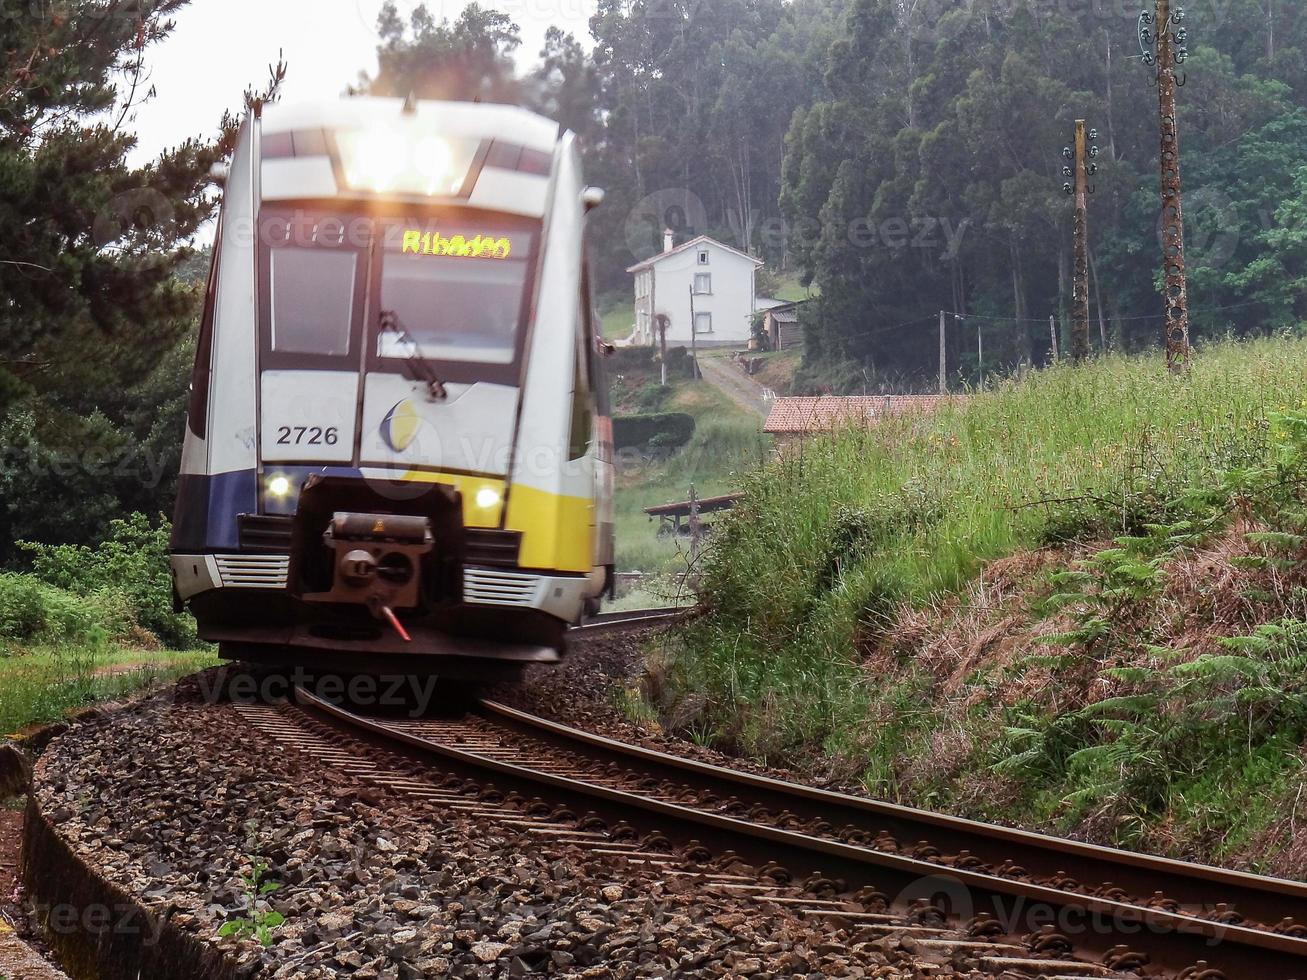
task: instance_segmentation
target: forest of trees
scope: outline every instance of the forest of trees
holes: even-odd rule
[[[1015,0],[967,0],[936,21],[910,16],[911,4],[877,0],[852,0],[825,65],[823,94],[796,114],[788,136],[782,203],[794,223],[820,214],[820,232],[791,242],[796,260],[821,288],[822,301],[808,309],[809,360],[830,375],[858,383],[865,367],[886,378],[929,373],[937,362],[936,310],[967,314],[966,324],[952,326],[950,367],[975,382],[977,329],[983,330],[988,367],[1045,360],[1050,349],[1048,315],[1067,323],[1072,262],[1071,204],[1063,193],[1062,152],[1078,116],[1100,131],[1102,154],[1090,209],[1092,334],[1124,350],[1160,342],[1161,324],[1158,170],[1159,130],[1155,78],[1141,61],[1135,8],[1101,0],[1070,3]],[[1303,319],[1307,190],[1307,23],[1278,0],[1231,0],[1191,5],[1186,20],[1191,51],[1179,97],[1194,339],[1295,329]],[[940,228],[928,247],[888,247],[886,231],[898,221],[915,232]],[[864,219],[881,234],[870,248],[848,231]],[[955,248],[946,237],[949,228],[964,229]]]
[[[367,86],[375,92],[518,101],[551,114],[583,136],[591,180],[609,190],[609,201],[596,218],[594,240],[604,288],[627,287],[622,268],[656,248],[665,224],[684,236],[705,232],[767,259],[771,270],[798,273],[818,298],[803,309],[808,344],[804,382],[815,389],[899,390],[930,384],[937,370],[939,309],[967,318],[949,317],[949,368],[957,381],[981,381],[976,341],[983,343],[986,373],[1046,362],[1051,352],[1049,316],[1055,315],[1064,346],[1071,292],[1072,208],[1063,193],[1062,152],[1077,117],[1099,130],[1102,150],[1090,210],[1092,331],[1096,345],[1129,350],[1157,343],[1161,333],[1157,99],[1154,80],[1140,58],[1136,8],[1113,0],[601,0],[588,42],[551,30],[537,67],[520,76],[513,68],[519,33],[509,18],[472,6],[453,24],[437,24],[421,9],[406,24],[391,7],[382,15],[381,71]],[[1287,0],[1211,0],[1188,9],[1189,45],[1180,115],[1195,340],[1294,329],[1304,316],[1307,228],[1307,25]]]
[[[150,49],[170,34],[174,16],[189,0],[85,0],[0,5],[0,293],[0,567],[18,558],[15,538],[56,544],[100,541],[111,521],[135,510],[154,515],[170,510],[179,462],[197,311],[208,264],[191,243],[218,208],[209,170],[233,148],[240,114],[213,120],[212,138],[188,140],[142,168],[129,166],[128,155],[136,143],[131,116],[149,93],[144,83]],[[267,90],[243,94],[247,108],[276,89],[280,66]]]
[[[957,382],[980,381],[976,340],[983,340],[987,373],[1048,359],[1050,313],[1065,323],[1071,290],[1071,206],[1063,194],[1062,149],[1078,116],[1100,131],[1101,165],[1090,206],[1093,337],[1133,350],[1160,339],[1156,91],[1139,56],[1135,9],[1114,0],[600,0],[587,39],[549,30],[542,51],[523,51],[519,27],[506,14],[472,4],[449,21],[387,5],[379,21],[378,69],[354,82],[356,92],[518,102],[555,117],[582,137],[590,181],[609,191],[592,230],[602,290],[629,290],[624,268],[658,248],[665,224],[684,237],[704,232],[765,258],[770,274],[796,275],[813,290],[803,314],[807,339],[803,383],[816,390],[901,390],[924,386],[935,371],[937,311],[950,310],[950,368]],[[0,564],[13,559],[11,540],[93,541],[109,518],[133,509],[156,514],[170,507],[203,259],[191,246],[217,205],[208,169],[229,150],[236,119],[215,120],[211,138],[186,142],[142,169],[127,165],[142,66],[188,0],[34,0],[0,9],[0,323]],[[1187,12],[1191,53],[1180,95],[1194,334],[1197,339],[1295,329],[1307,315],[1307,25],[1289,0],[1206,0]]]

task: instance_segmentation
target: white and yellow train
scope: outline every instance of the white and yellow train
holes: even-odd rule
[[[228,174],[198,344],[172,544],[174,591],[226,657],[312,665],[418,669],[474,676],[490,667],[556,659],[567,627],[592,609],[613,580],[611,426],[585,246],[586,215],[603,197],[584,183],[575,136],[543,117],[510,106],[354,98],[303,106],[270,106],[246,120]]]

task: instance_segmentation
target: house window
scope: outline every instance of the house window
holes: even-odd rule
[[[712,292],[712,277],[709,272],[704,274],[696,274],[694,278],[694,290],[696,294],[703,295],[710,295]]]
[[[711,313],[697,313],[695,317],[695,334],[711,334],[713,331],[713,322]]]
[[[698,254],[698,265],[705,266],[709,265],[709,258],[710,254],[708,250],[700,250]]]

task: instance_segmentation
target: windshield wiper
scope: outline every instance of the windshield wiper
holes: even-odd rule
[[[389,310],[382,310],[380,314],[380,329],[382,334],[395,333],[401,343],[411,346],[411,352],[406,355],[410,370],[409,376],[410,380],[423,382],[426,386],[429,399],[433,401],[443,401],[448,399],[448,392],[443,381],[437,376],[423,353],[419,344],[403,325],[397,313]]]

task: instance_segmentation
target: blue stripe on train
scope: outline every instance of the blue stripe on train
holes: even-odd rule
[[[252,469],[211,475],[184,474],[180,476],[174,517],[171,549],[177,553],[201,553],[239,550],[239,515],[258,514],[258,473]],[[310,475],[361,476],[360,470],[348,467],[300,466],[267,466],[265,470],[265,480],[284,475],[290,482],[295,491],[283,499],[267,498],[265,514],[293,516],[297,508],[298,492]]]

